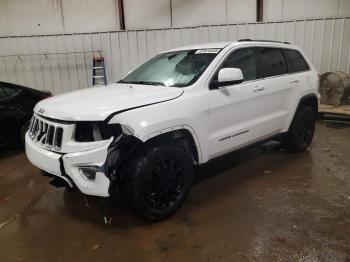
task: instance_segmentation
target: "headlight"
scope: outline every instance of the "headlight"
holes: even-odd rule
[[[108,139],[112,136],[113,136],[117,137],[121,132],[121,128],[119,124],[106,124],[105,122],[101,121],[90,122],[90,121],[82,122],[76,122],[75,129],[74,137],[75,141],[80,142],[91,142],[104,140]]]

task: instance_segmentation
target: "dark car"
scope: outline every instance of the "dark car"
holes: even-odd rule
[[[37,102],[52,95],[49,91],[40,91],[16,84],[3,82],[0,81],[0,145],[8,144],[17,145],[24,145],[24,137],[29,125],[30,120],[33,113],[33,109]]]

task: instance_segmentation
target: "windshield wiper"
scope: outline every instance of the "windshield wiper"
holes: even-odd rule
[[[161,82],[145,81],[129,81],[122,80],[118,81],[118,83],[122,83],[135,84],[150,85],[166,86],[165,85],[165,84]]]
[[[164,83],[160,82],[146,81],[136,81],[137,82],[136,84],[152,85],[165,86]]]

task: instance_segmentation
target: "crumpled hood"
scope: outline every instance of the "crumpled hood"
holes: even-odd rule
[[[58,95],[41,101],[34,107],[34,112],[45,117],[67,121],[103,121],[111,114],[120,111],[142,106],[174,99],[182,95],[183,89],[171,87],[161,86],[126,84],[120,84],[116,83],[101,87],[94,87]]]

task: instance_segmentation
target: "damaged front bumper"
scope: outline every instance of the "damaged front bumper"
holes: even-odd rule
[[[105,165],[107,158],[109,147],[113,141],[113,137],[107,140],[96,149],[73,153],[56,153],[40,147],[31,140],[27,132],[25,139],[26,143],[26,154],[31,163],[41,169],[49,173],[66,181],[70,188],[75,186],[83,193],[89,195],[105,197],[109,196],[109,190],[111,182],[108,176]],[[93,169],[95,172],[93,178],[84,175],[83,169]]]

